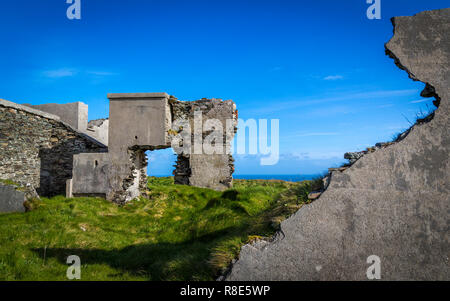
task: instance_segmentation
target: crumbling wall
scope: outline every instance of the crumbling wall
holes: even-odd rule
[[[220,99],[203,99],[189,102],[179,101],[175,98],[171,97],[170,101],[172,108],[174,120],[188,120],[192,132],[191,147],[189,152],[182,152],[178,154],[177,165],[174,174],[175,183],[180,184],[187,184],[200,187],[204,187],[219,190],[223,190],[232,187],[232,175],[234,171],[234,160],[231,154],[231,142],[237,129],[237,113],[235,104],[231,100],[223,101]],[[220,143],[222,147],[219,147],[217,152],[209,153],[203,146],[200,152],[196,152],[195,145],[195,130],[197,125],[201,127],[200,134],[202,143],[211,135],[213,129],[204,131],[206,122],[213,119],[219,122],[217,125],[222,127],[222,137],[218,137],[214,143]],[[175,123],[172,129],[175,132],[179,131]],[[196,113],[201,112],[201,117],[196,117]],[[196,124],[196,118],[198,118],[198,124]]]
[[[169,95],[165,93],[124,93],[122,94],[107,94],[110,101],[109,130],[109,151],[110,165],[108,177],[108,187],[106,194],[108,199],[120,204],[124,203],[139,196],[141,190],[146,182],[146,174],[147,160],[144,152],[148,150],[162,149],[170,147],[169,130],[171,126],[172,119],[171,110],[168,101]]]
[[[120,204],[124,203],[139,196],[141,192],[146,186],[146,175],[147,159],[144,151],[168,148],[172,146],[172,139],[181,131],[187,132],[175,122],[182,120],[188,123],[193,132],[188,132],[188,138],[183,143],[189,142],[194,146],[196,135],[200,137],[200,152],[196,153],[194,147],[178,153],[178,158],[174,173],[175,177],[175,183],[222,190],[229,188],[232,184],[232,174],[234,170],[233,159],[230,153],[230,144],[236,130],[237,120],[237,112],[233,101],[223,101],[219,99],[206,99],[190,102],[179,101],[165,93],[126,93],[124,94],[108,94],[110,105],[108,155],[96,154],[75,156],[75,167],[74,176],[71,186],[73,195],[88,193],[104,193],[108,199]],[[209,145],[221,146],[221,152],[205,153],[202,143],[203,139],[207,139],[216,128],[221,129]],[[217,123],[209,130],[204,130],[204,125],[213,120]],[[95,182],[91,179],[100,176],[106,180]],[[96,167],[95,162],[102,162],[105,166],[101,168]],[[196,126],[198,113],[202,116]]]
[[[34,186],[40,195],[49,196],[65,193],[66,180],[72,177],[73,154],[107,151],[105,146],[86,135],[77,131],[67,124],[60,121],[59,117],[39,111],[4,100],[0,100],[0,178],[12,180],[23,185],[30,184]]]
[[[395,143],[382,146],[361,156],[346,155],[354,163],[350,168],[333,171],[327,190],[314,202],[301,208],[298,212],[281,224],[281,230],[272,242],[260,241],[242,248],[239,259],[233,266],[226,280],[367,280],[367,270],[374,262],[367,262],[368,256],[375,255],[380,258],[381,280],[450,280],[448,215],[450,207],[450,163],[449,159],[450,143],[450,88],[450,39],[450,9],[423,12],[411,17],[394,17],[394,36],[386,46],[386,51],[400,68],[404,69],[413,80],[419,80],[426,83],[425,95],[434,94],[438,99],[434,102],[440,105],[428,122],[420,122],[413,127]]]
[[[32,203],[35,201],[40,199],[39,196],[33,186],[30,184],[23,186],[14,182],[10,180],[0,180],[0,213],[19,212],[24,212],[28,210],[32,209]]]

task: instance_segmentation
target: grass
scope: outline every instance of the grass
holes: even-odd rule
[[[173,178],[149,178],[148,188],[143,197],[120,207],[100,198],[65,198],[60,196],[49,199],[43,197],[37,209],[26,213],[0,214],[0,280],[66,280],[67,260],[68,255],[78,255],[81,259],[81,280],[212,280],[225,271],[231,261],[236,258],[242,245],[260,237],[270,237],[278,228],[281,221],[296,211],[307,202],[307,194],[312,190],[311,183],[307,181],[296,183],[272,180],[235,180],[233,189],[222,192],[173,184]]]
[[[19,186],[21,185],[9,179],[0,179],[0,183],[7,185],[15,186]]]

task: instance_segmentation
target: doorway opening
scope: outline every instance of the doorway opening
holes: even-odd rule
[[[147,159],[147,175],[153,177],[172,177],[174,172],[175,168],[177,157],[176,153],[174,152],[172,148],[166,148],[168,149],[150,150],[145,152]]]

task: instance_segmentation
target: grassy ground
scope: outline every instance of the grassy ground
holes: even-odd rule
[[[213,280],[226,269],[232,259],[236,258],[242,245],[261,236],[270,237],[275,231],[281,221],[296,211],[306,202],[311,182],[294,183],[270,180],[235,180],[233,189],[222,192],[173,184],[173,178],[149,178],[148,187],[144,197],[120,207],[99,198],[71,198],[57,197],[42,200],[39,208],[26,213],[0,214],[0,280],[66,280],[66,258],[70,255],[78,255],[81,259],[81,280]]]

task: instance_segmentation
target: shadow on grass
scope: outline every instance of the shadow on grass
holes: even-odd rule
[[[218,275],[219,271],[209,263],[214,247],[219,243],[221,239],[230,234],[239,232],[243,229],[236,227],[231,227],[218,231],[181,243],[163,243],[132,245],[121,249],[106,250],[102,249],[64,248],[43,248],[31,249],[42,258],[55,258],[60,262],[65,265],[68,256],[73,255],[79,256],[81,260],[81,265],[102,264],[106,264],[120,272],[117,274],[106,276],[113,276],[120,279],[120,274],[126,272],[132,275],[146,278],[149,280],[214,280]]]

